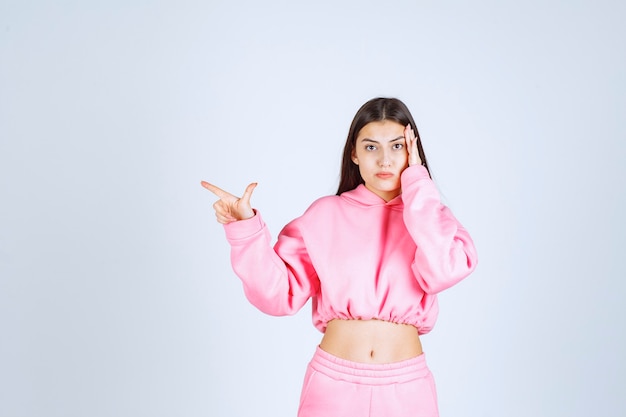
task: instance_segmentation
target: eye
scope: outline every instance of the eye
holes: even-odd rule
[[[366,145],[365,148],[368,151],[372,151],[376,150],[376,146],[374,145],[368,144],[370,145]]]
[[[404,148],[404,144],[400,143],[397,143],[393,144],[392,148],[396,150],[402,149]]]

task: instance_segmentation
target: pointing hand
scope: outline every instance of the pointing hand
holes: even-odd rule
[[[202,181],[201,185],[219,198],[213,205],[218,222],[222,224],[227,224],[239,220],[249,219],[255,215],[254,211],[251,206],[250,201],[251,196],[254,189],[258,183],[252,183],[247,186],[241,198],[235,196],[206,181]]]

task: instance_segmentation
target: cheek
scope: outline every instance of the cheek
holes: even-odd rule
[[[397,161],[399,165],[407,165],[408,163],[408,154],[405,152],[401,153],[399,153],[396,158],[396,162]]]
[[[366,166],[366,165],[361,162],[360,162],[358,166],[359,172],[362,178],[365,178],[367,175],[368,170]]]

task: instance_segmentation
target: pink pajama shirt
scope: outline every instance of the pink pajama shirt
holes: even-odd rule
[[[234,271],[242,281],[245,295],[252,304],[268,315],[293,315],[311,298],[313,325],[323,333],[329,321],[335,319],[376,319],[415,326],[420,334],[428,333],[435,324],[438,313],[437,293],[453,286],[472,272],[477,264],[476,251],[470,235],[441,201],[435,185],[424,166],[410,166],[401,175],[402,194],[387,202],[362,185],[336,196],[328,196],[318,199],[300,216],[285,226],[272,246],[270,233],[259,212],[254,217],[225,225],[226,236],[231,246],[231,260]],[[305,407],[312,402],[305,394]]]

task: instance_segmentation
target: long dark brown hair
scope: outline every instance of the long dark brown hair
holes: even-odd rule
[[[352,160],[353,154],[356,144],[356,139],[361,129],[368,123],[389,120],[394,121],[404,126],[410,124],[417,138],[418,153],[424,167],[430,172],[417,127],[413,118],[406,105],[398,99],[394,98],[386,98],[378,97],[370,100],[363,105],[357,112],[351,124],[343,153],[339,186],[336,194],[338,195],[346,191],[352,190],[364,182],[360,174],[358,166]]]

